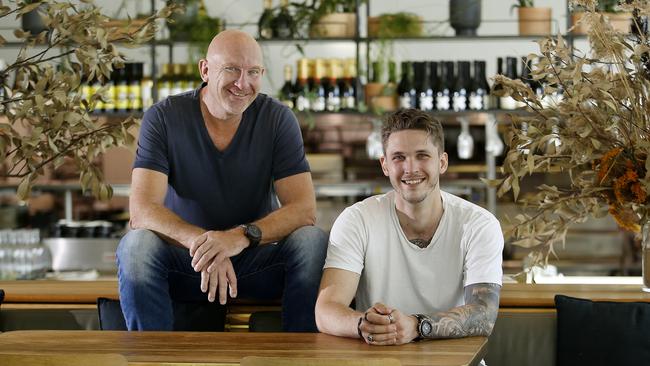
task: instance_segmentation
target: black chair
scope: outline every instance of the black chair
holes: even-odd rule
[[[249,332],[282,332],[281,313],[280,311],[259,311],[251,314],[249,320]]]
[[[599,302],[560,295],[555,295],[555,301],[557,312],[557,366],[582,365],[596,366],[615,365],[619,366],[632,365],[650,365],[650,303],[632,302],[625,303],[615,302]]]
[[[220,331],[224,331],[225,325],[226,308],[216,302],[181,302],[173,301],[174,321],[173,331],[204,331],[209,332]],[[100,330],[127,330],[123,314],[121,309],[119,300],[115,300],[106,298],[98,298],[97,303],[100,326]]]

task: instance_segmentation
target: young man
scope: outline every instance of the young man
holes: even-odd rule
[[[448,158],[444,150],[443,132],[440,123],[424,112],[412,109],[397,111],[387,117],[382,132],[384,155],[380,160],[384,175],[388,176],[394,190],[386,194],[371,197],[348,208],[338,217],[332,228],[325,267],[316,308],[316,321],[320,331],[338,336],[360,337],[371,345],[396,345],[427,338],[447,338],[490,335],[497,316],[502,273],[501,258],[503,238],[499,222],[487,210],[440,190],[439,177],[447,170]],[[348,306],[356,298],[356,311]]]
[[[129,330],[171,330],[173,326],[172,299],[184,301],[218,300],[225,305],[228,296],[266,299],[283,298],[283,328],[289,331],[315,331],[314,307],[326,252],[327,235],[315,227],[315,196],[298,123],[291,111],[279,102],[259,92],[264,72],[261,49],[252,36],[240,31],[228,29],[213,38],[205,58],[198,63],[203,84],[198,90],[169,97],[147,111],[143,119],[132,178],[130,208],[132,230],[122,239],[117,253],[120,300]],[[278,209],[275,194],[281,205]]]

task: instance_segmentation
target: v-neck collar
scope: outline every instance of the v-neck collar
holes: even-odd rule
[[[213,151],[219,158],[230,154],[231,151],[235,149],[240,139],[240,136],[245,127],[248,111],[257,100],[257,98],[246,108],[242,114],[242,116],[238,126],[228,146],[223,150],[219,150],[211,138],[204,118],[201,109],[201,97],[200,90],[208,83],[204,83],[200,88],[196,89],[195,94],[196,98],[195,113],[198,113],[199,118],[195,120],[200,122],[198,127],[200,131],[202,138],[206,140],[210,145]]]
[[[429,243],[425,248],[421,248],[414,244],[409,240],[402,227],[400,223],[396,208],[395,199],[395,195],[398,192],[392,191],[392,196],[390,201],[391,207],[391,217],[394,223],[397,227],[399,232],[400,237],[403,239],[402,242],[406,242],[412,249],[422,251],[429,250],[434,247],[439,238],[442,234],[442,228],[446,226],[447,216],[446,202],[444,198],[444,194],[441,190],[441,196],[443,212],[437,227]]]

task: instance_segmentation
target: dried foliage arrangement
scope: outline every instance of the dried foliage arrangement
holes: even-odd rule
[[[490,183],[498,187],[499,196],[512,190],[515,200],[525,204],[526,212],[509,219],[511,225],[506,234],[515,244],[531,249],[528,264],[546,264],[550,255],[554,255],[554,244],[564,244],[568,228],[573,224],[586,221],[590,217],[598,218],[610,214],[622,228],[636,232],[650,219],[650,158],[650,63],[648,54],[650,47],[645,30],[650,9],[649,1],[631,0],[619,6],[621,10],[634,11],[635,19],[632,35],[615,32],[605,18],[597,12],[597,0],[573,0],[573,5],[580,5],[586,12],[582,20],[591,24],[588,36],[590,51],[586,53],[571,49],[561,36],[539,40],[540,53],[527,56],[533,61],[532,78],[544,85],[543,97],[537,95],[526,83],[501,76],[495,78],[496,93],[509,96],[525,104],[530,113],[514,116],[508,144],[510,148],[502,167],[503,178]],[[562,187],[546,185],[539,186],[532,195],[520,198],[520,182],[527,176],[538,172],[567,175],[571,184]]]
[[[46,166],[58,167],[67,159],[72,159],[79,169],[81,186],[103,200],[111,197],[113,189],[103,181],[102,173],[91,162],[107,148],[131,143],[135,139],[129,130],[140,121],[130,116],[121,122],[103,123],[91,115],[97,102],[106,99],[107,88],[102,88],[86,100],[81,97],[80,88],[82,83],[93,79],[107,80],[114,68],[124,67],[124,57],[118,50],[118,46],[134,47],[150,41],[155,36],[160,19],[168,19],[178,6],[166,6],[136,26],[129,26],[127,30],[117,29],[91,0],[75,2],[50,0],[40,1],[23,1],[0,2],[0,18],[14,16],[19,17],[33,10],[38,10],[48,30],[36,35],[20,30],[14,32],[15,37],[22,43],[16,60],[0,71],[2,86],[0,93],[0,159],[4,169],[0,175],[21,179],[17,193],[20,199],[27,197],[36,178],[43,173]],[[0,36],[0,47],[5,47],[8,41]]]

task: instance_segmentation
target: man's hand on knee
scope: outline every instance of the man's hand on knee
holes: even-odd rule
[[[219,303],[225,305],[227,301],[228,291],[229,290],[230,297],[235,298],[237,295],[237,278],[230,258],[227,258],[214,266],[217,269],[210,272],[206,270],[201,271],[201,291],[208,294],[208,301],[213,302],[217,294],[219,295]],[[214,262],[211,266],[215,264]]]

